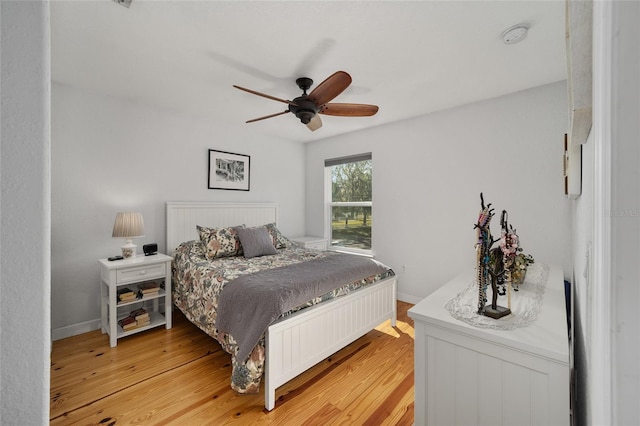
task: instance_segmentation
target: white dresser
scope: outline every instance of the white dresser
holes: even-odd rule
[[[414,319],[415,329],[415,425],[569,425],[571,421],[570,392],[570,359],[566,315],[563,275],[561,269],[551,266],[541,306],[537,319],[527,326],[510,330],[499,330],[476,327],[454,318],[444,306],[473,281],[474,273],[473,268],[452,280],[409,310],[409,316]]]

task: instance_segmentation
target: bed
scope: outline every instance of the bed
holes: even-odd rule
[[[379,262],[375,273],[354,279],[354,272],[345,273],[349,278],[337,288],[298,305],[273,319],[258,333],[246,333],[259,338],[255,345],[239,332],[249,327],[235,325],[234,332],[221,332],[216,325],[244,320],[239,310],[218,302],[218,297],[224,292],[230,300],[232,290],[240,288],[240,281],[246,280],[250,288],[257,290],[254,271],[266,269],[259,278],[266,281],[275,280],[283,265],[298,275],[316,275],[319,269],[312,273],[305,273],[313,268],[325,269],[322,262],[345,262],[334,253],[301,248],[279,233],[277,226],[278,213],[277,204],[263,203],[168,202],[166,206],[167,230],[167,251],[173,255],[173,288],[174,304],[194,324],[220,342],[223,348],[231,354],[233,367],[231,387],[239,393],[257,393],[264,376],[265,408],[271,411],[275,406],[275,392],[278,387],[357,339],[388,319],[395,327],[396,315],[396,277],[392,270]],[[210,259],[211,248],[201,242],[202,230],[233,230],[245,236],[265,225],[273,238],[276,254],[246,258],[249,254]],[[257,313],[261,306],[255,304],[252,315],[265,321],[273,317],[271,310],[266,309],[271,317]],[[262,300],[261,295],[245,302]],[[234,297],[247,292],[237,290]],[[349,256],[354,259],[361,256]]]

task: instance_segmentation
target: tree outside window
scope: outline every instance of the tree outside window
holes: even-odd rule
[[[352,249],[356,251],[371,251],[372,221],[372,167],[371,154],[365,154],[357,157],[334,160],[327,160],[326,164],[330,164],[331,196],[330,203],[330,239],[332,247]],[[331,165],[332,161],[338,163]]]

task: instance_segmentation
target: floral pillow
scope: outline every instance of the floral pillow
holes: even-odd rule
[[[242,247],[236,229],[237,227],[212,228],[197,226],[197,228],[201,241],[205,247],[205,254],[208,260],[212,260],[217,258],[228,257],[243,255]]]
[[[265,225],[264,225],[267,229],[273,241],[273,245],[274,245],[276,249],[286,248],[291,245],[291,241],[284,237],[277,227],[275,223],[270,223]]]

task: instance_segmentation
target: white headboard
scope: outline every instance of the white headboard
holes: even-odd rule
[[[274,203],[231,203],[209,202],[166,202],[166,214],[167,226],[166,230],[167,254],[171,255],[176,247],[183,242],[199,238],[196,225],[212,227],[227,227],[239,225],[256,226],[277,222],[278,212],[278,205]]]

